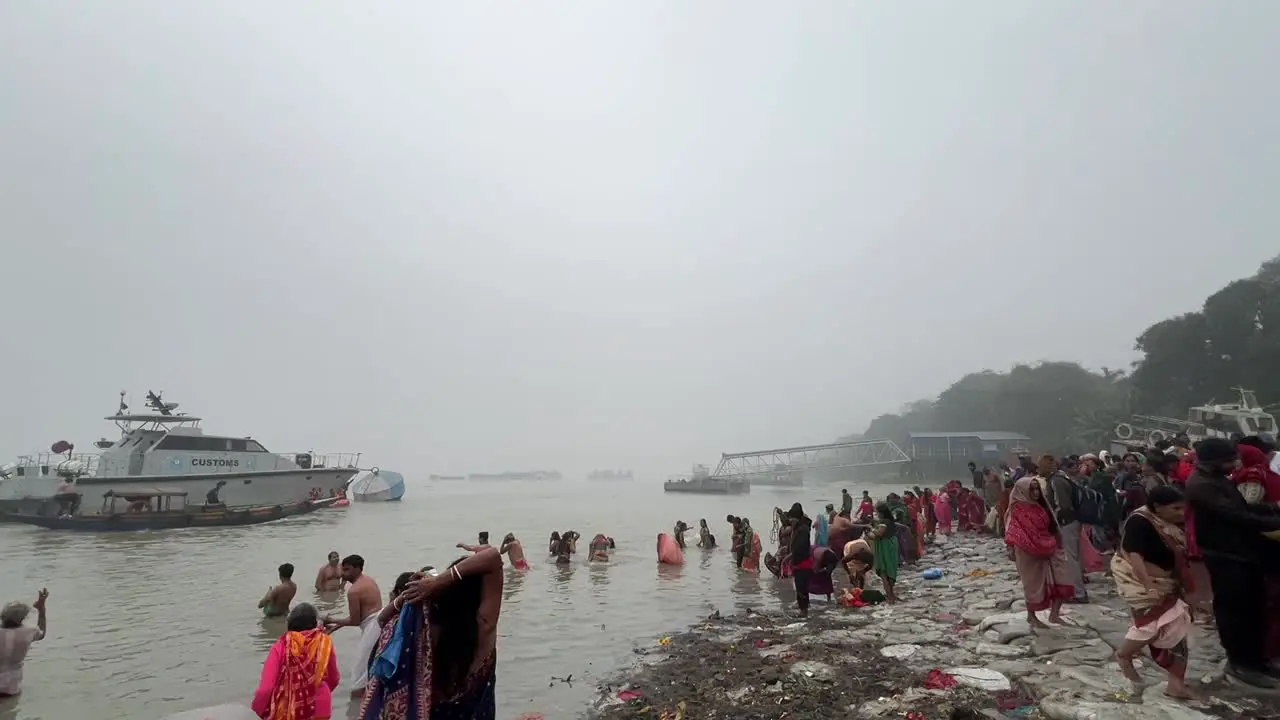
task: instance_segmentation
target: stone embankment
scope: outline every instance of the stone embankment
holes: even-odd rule
[[[932,546],[917,570],[904,569],[899,581],[900,603],[853,608],[816,602],[806,622],[775,607],[726,617],[717,612],[689,631],[637,649],[637,666],[600,688],[600,697],[587,716],[599,720],[802,720],[808,718],[1047,718],[1051,720],[1197,720],[1205,718],[1280,718],[1280,697],[1230,684],[1223,677],[1224,655],[1208,617],[1197,617],[1188,678],[1202,696],[1201,701],[1181,702],[1164,696],[1163,672],[1149,660],[1138,662],[1145,683],[1134,686],[1122,676],[1112,656],[1129,625],[1129,616],[1111,581],[1099,573],[1090,577],[1091,603],[1064,607],[1068,625],[1033,631],[1026,621],[1021,586],[1001,543],[989,537],[955,536],[949,544]],[[922,580],[919,569],[938,567],[946,573],[938,580]]]

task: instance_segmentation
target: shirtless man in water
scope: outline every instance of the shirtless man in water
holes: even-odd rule
[[[345,583],[339,564],[339,554],[335,551],[331,551],[328,555],[326,564],[322,565],[318,571],[315,582],[315,591],[320,592],[330,592],[340,590]]]
[[[334,618],[328,615],[324,616],[323,623],[326,632],[331,633],[343,627],[359,627],[362,633],[353,670],[346,676],[353,680],[352,696],[362,695],[368,679],[367,674],[371,655],[375,648],[380,631],[377,621],[378,614],[382,607],[382,598],[379,587],[373,579],[363,573],[364,561],[360,555],[349,555],[340,562],[341,579],[351,584],[346,593],[350,611],[347,618]]]
[[[518,570],[527,570],[529,567],[524,555],[522,545],[516,538],[513,533],[508,533],[503,539],[500,549],[500,554],[507,555],[513,567]]]
[[[292,578],[294,567],[291,563],[284,563],[278,568],[279,584],[271,587],[260,601],[258,606],[266,617],[280,617],[288,614],[292,601],[298,589]]]

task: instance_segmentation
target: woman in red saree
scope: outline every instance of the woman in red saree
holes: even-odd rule
[[[981,531],[985,528],[986,504],[982,495],[976,492],[970,490],[961,513],[967,515],[967,520],[971,530],[976,531]]]
[[[758,534],[753,529],[748,519],[742,518],[741,523],[743,543],[745,548],[741,569],[750,572],[758,572],[760,564],[761,550],[761,542]]]
[[[1039,486],[1034,477],[1025,477],[1017,481],[1011,493],[1011,503],[1005,523],[1005,542],[1015,563],[1023,586],[1027,609],[1027,622],[1034,627],[1047,628],[1036,616],[1036,612],[1049,609],[1049,622],[1063,624],[1060,612],[1063,601],[1073,597],[1074,589],[1068,582],[1069,572],[1059,538],[1057,526],[1040,491]]]
[[[971,531],[976,529],[972,522],[970,512],[970,503],[974,493],[968,488],[962,487],[956,492],[955,501],[956,499],[957,530],[961,532]]]
[[[329,720],[332,708],[332,691],[339,683],[338,665],[330,636],[320,626],[318,613],[312,605],[302,602],[288,614],[286,633],[277,640],[268,653],[251,707],[263,720]]]

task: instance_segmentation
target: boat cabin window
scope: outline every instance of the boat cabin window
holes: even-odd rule
[[[1255,434],[1261,432],[1275,432],[1275,423],[1274,419],[1268,416],[1243,416],[1242,420],[1248,431],[1246,434]]]
[[[253,439],[182,435],[169,434],[157,446],[157,450],[175,450],[205,452],[266,452],[262,445]]]

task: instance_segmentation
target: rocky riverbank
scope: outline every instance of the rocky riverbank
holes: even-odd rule
[[[1151,662],[1138,662],[1145,684],[1135,687],[1122,676],[1112,656],[1129,625],[1128,613],[1109,580],[1100,574],[1091,577],[1091,603],[1064,608],[1069,625],[1034,632],[1026,622],[1020,583],[1000,541],[980,536],[954,536],[949,544],[930,547],[918,570],[905,570],[899,580],[899,604],[852,608],[816,602],[807,622],[773,607],[726,617],[717,612],[690,630],[637,649],[637,666],[600,687],[600,697],[587,715],[594,720],[801,720],[809,718],[1047,718],[1051,720],[1198,720],[1204,718],[1280,718],[1280,698],[1229,684],[1223,679],[1223,653],[1213,628],[1200,617],[1191,640],[1190,679],[1204,699],[1185,703],[1165,697],[1162,671]],[[938,580],[921,580],[919,569],[938,567],[946,573]]]

